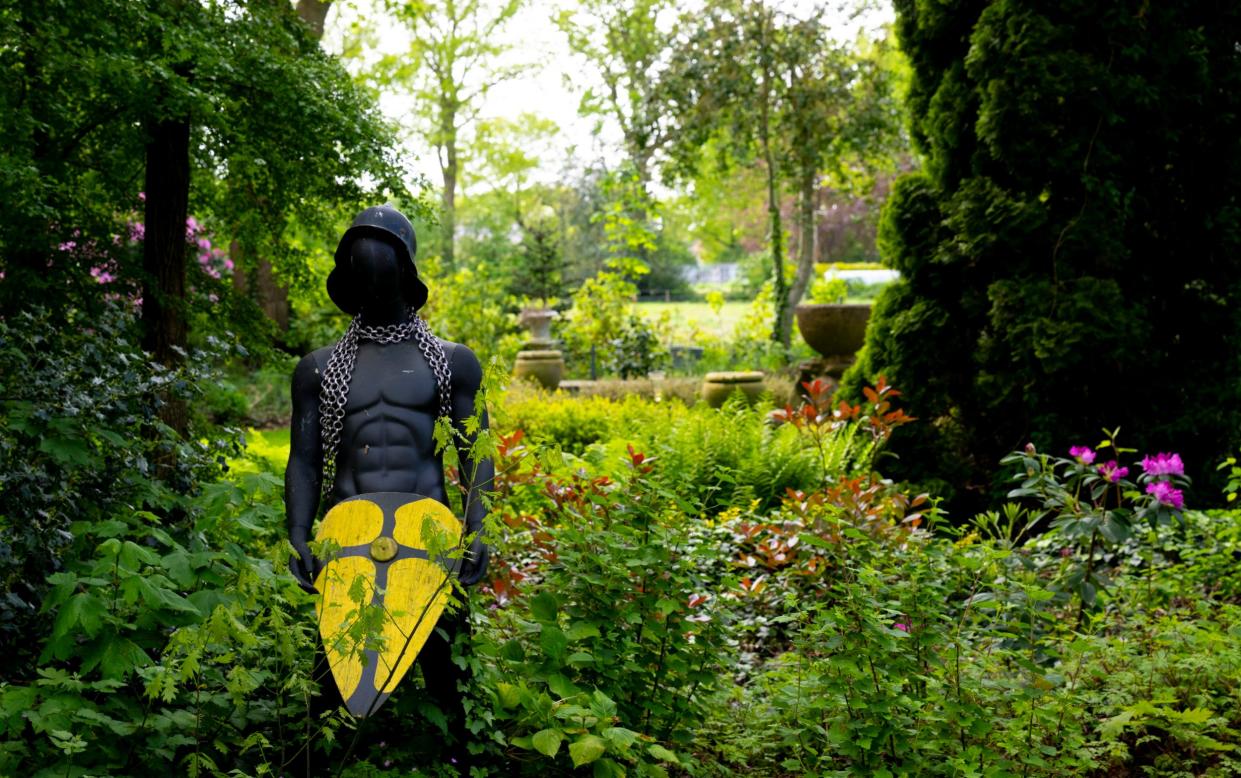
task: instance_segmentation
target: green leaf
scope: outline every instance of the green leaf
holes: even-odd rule
[[[579,767],[599,759],[606,751],[606,744],[604,740],[594,734],[587,734],[570,744],[569,749],[571,759],[574,767]]]
[[[604,738],[610,743],[618,749],[625,749],[632,745],[637,739],[637,733],[631,730],[621,727],[611,727],[606,729],[602,733]]]
[[[532,615],[536,620],[547,623],[556,621],[557,615],[558,605],[554,596],[546,592],[542,592],[530,599],[530,607]]]
[[[563,735],[561,731],[556,729],[543,729],[532,736],[531,741],[534,749],[548,757],[554,757],[558,752],[563,739]]]
[[[577,621],[572,624],[567,631],[566,634],[571,643],[587,638],[594,637],[600,637],[601,634],[599,629],[595,624],[582,621]]]
[[[93,465],[96,459],[94,451],[88,441],[79,438],[53,437],[46,437],[40,441],[39,450],[51,456],[63,465],[82,467]]]
[[[53,627],[53,638],[60,638],[66,636],[78,627],[89,637],[93,637],[97,634],[107,612],[106,604],[89,592],[82,592],[71,597],[59,611]]]
[[[515,685],[502,682],[496,683],[496,690],[500,703],[504,708],[509,709],[517,707],[520,702],[521,692],[521,688]]]
[[[514,639],[506,642],[501,648],[499,653],[503,659],[514,662],[521,662],[525,660],[525,652],[521,643],[518,640]]]
[[[559,660],[563,656],[568,645],[568,639],[563,631],[551,624],[547,624],[543,626],[540,635],[540,645],[550,658]]]
[[[647,750],[652,757],[661,761],[677,764],[679,764],[679,760],[676,754],[670,750],[658,744],[653,744]]]
[[[547,681],[549,689],[558,696],[563,699],[567,699],[580,693],[581,690],[570,681],[563,675],[559,673],[554,673],[549,676]]]

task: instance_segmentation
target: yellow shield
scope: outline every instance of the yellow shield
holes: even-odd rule
[[[346,707],[357,718],[367,717],[380,707],[413,663],[433,629],[450,595],[450,577],[460,562],[443,555],[461,544],[462,524],[441,502],[415,494],[385,492],[359,495],[340,502],[329,511],[321,523],[316,541],[328,541],[333,550],[314,584],[322,595],[318,608],[319,629],[330,668]]]

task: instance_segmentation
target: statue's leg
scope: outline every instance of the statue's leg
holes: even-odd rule
[[[448,755],[461,775],[469,774],[467,745],[469,734],[466,724],[462,693],[458,686],[469,680],[468,673],[452,661],[452,644],[456,639],[468,640],[470,632],[467,607],[463,606],[454,613],[445,612],[440,618],[437,629],[427,641],[417,660],[422,673],[427,695],[445,716],[448,722],[449,746]]]

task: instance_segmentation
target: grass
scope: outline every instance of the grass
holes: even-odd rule
[[[258,472],[263,469],[250,459],[255,458],[268,462],[276,472],[283,472],[288,459],[290,443],[290,428],[285,427],[265,430],[247,429],[245,433],[245,453],[242,457],[228,460],[229,471],[248,472]]]
[[[707,302],[645,302],[636,304],[635,309],[640,315],[649,320],[656,321],[666,316],[675,342],[692,342],[691,333],[695,329],[723,338],[731,337],[736,326],[750,308],[751,303],[743,301],[729,301],[724,303],[718,314]]]

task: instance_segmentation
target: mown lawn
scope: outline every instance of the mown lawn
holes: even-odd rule
[[[743,301],[729,301],[724,303],[718,313],[706,302],[648,302],[638,303],[635,307],[638,313],[648,320],[657,321],[666,316],[675,340],[689,342],[692,329],[697,329],[724,339],[732,335],[737,324],[751,307],[751,303]]]

